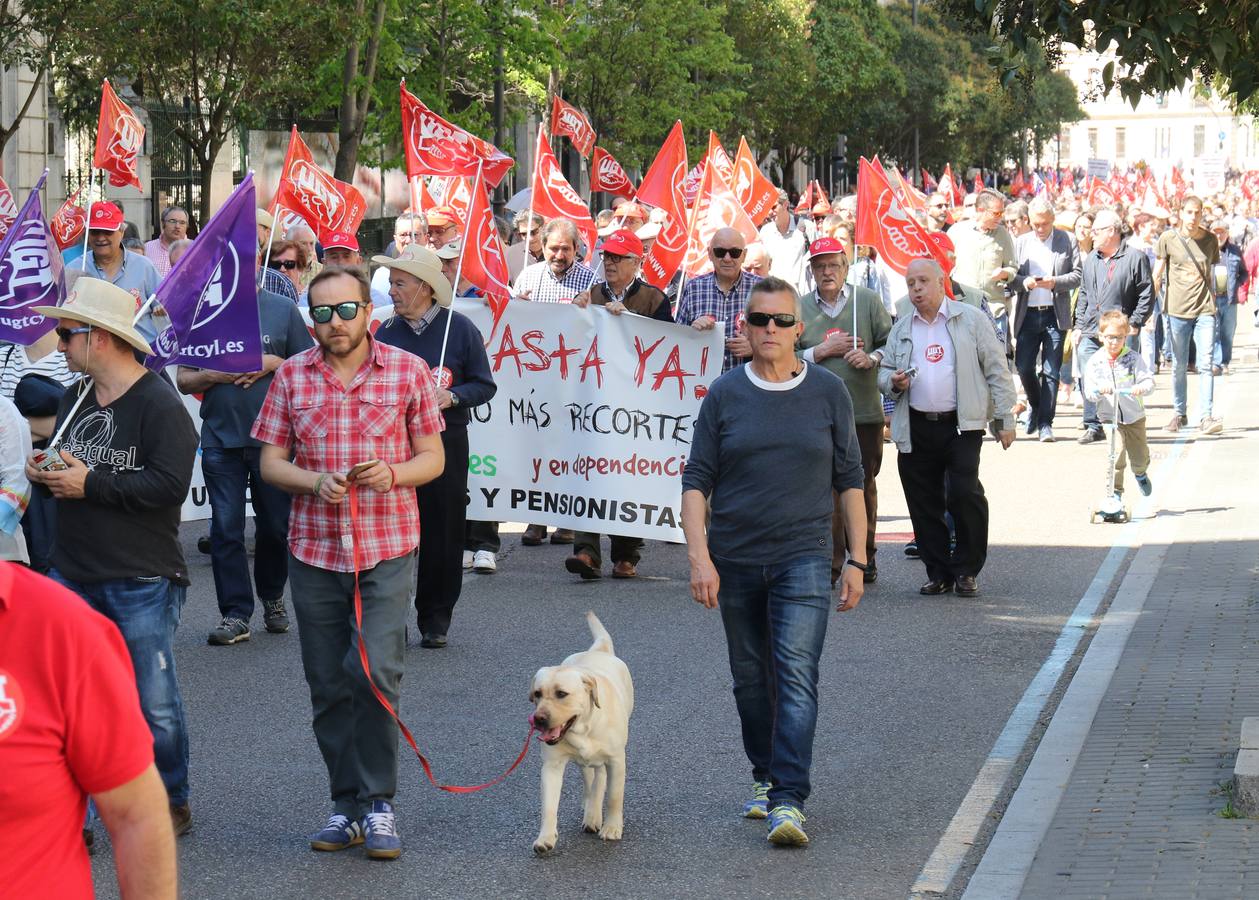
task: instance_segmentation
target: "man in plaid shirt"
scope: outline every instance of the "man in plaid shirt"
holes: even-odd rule
[[[576,225],[570,220],[556,217],[545,224],[542,231],[544,261],[530,265],[522,271],[516,282],[514,293],[520,297],[538,302],[569,302],[578,295],[589,289],[595,278],[594,271],[575,259],[580,237]]]
[[[726,341],[722,372],[727,371],[751,356],[751,347],[743,331],[743,315],[752,286],[761,280],[760,276],[742,271],[741,263],[746,250],[746,242],[740,232],[732,228],[721,228],[713,234],[708,251],[714,271],[686,282],[676,316],[677,323],[690,325],[698,330],[709,330],[719,322],[724,322]]]
[[[309,839],[313,850],[337,850],[365,842],[368,857],[392,860],[402,853],[392,804],[397,782],[398,727],[372,693],[358,657],[358,641],[366,647],[374,682],[394,708],[398,709],[410,596],[420,533],[415,486],[430,482],[443,471],[442,418],[428,366],[417,356],[380,344],[370,336],[370,282],[358,268],[327,267],[312,280],[307,294],[318,346],[289,358],[277,371],[251,434],[262,442],[261,477],[294,495],[288,534],[290,579],[316,738],[328,769],[334,809],[326,826]],[[356,567],[362,602],[362,629],[356,636],[353,624]],[[351,491],[357,510],[351,515]]]

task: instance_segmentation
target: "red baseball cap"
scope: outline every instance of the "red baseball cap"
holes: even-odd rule
[[[89,230],[119,231],[123,229],[126,225],[122,210],[115,204],[104,201],[92,203],[88,226]]]
[[[603,241],[601,249],[604,254],[610,253],[617,256],[631,256],[641,258],[644,252],[642,242],[635,233],[627,229],[619,229]]]
[[[928,232],[927,236],[945,256],[947,263],[944,268],[946,275],[950,274],[955,266],[955,245],[951,238],[943,231],[937,231],[933,232]]]
[[[337,231],[335,232],[326,232],[320,235],[319,241],[325,249],[338,248],[342,248],[357,251],[361,250],[355,234],[343,231]]]
[[[843,245],[838,239],[830,237],[822,237],[812,242],[809,247],[808,256],[810,260],[818,256],[837,253],[846,255],[846,251]]]

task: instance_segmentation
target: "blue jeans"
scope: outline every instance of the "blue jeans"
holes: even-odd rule
[[[1081,384],[1081,393],[1083,397],[1083,424],[1089,429],[1100,429],[1101,425],[1098,416],[1096,403],[1088,400],[1087,387],[1084,383],[1088,363],[1091,358],[1100,348],[1100,343],[1094,335],[1085,334],[1080,337],[1076,352],[1074,366]]]
[[[1201,315],[1193,318],[1170,317],[1174,358],[1173,365],[1173,404],[1175,413],[1181,416],[1187,416],[1187,367],[1189,359],[1191,340],[1195,349],[1199,368],[1198,380],[1199,392],[1199,419],[1212,416],[1213,402],[1213,378],[1210,361],[1213,355],[1215,339],[1215,315]]]
[[[1063,332],[1058,326],[1054,307],[1028,308],[1021,324],[1016,345],[1015,366],[1022,383],[1030,412],[1031,430],[1052,426],[1055,415],[1063,352]],[[1038,353],[1042,361],[1039,371],[1036,364]]]
[[[172,805],[182,805],[188,802],[189,744],[183,703],[178,684],[173,649],[173,639],[186,597],[186,588],[160,576],[131,578],[89,583],[71,581],[53,567],[48,576],[83,597],[91,607],[115,623],[125,640],[134,668],[141,709],[153,735],[155,760]]]
[[[788,804],[802,807],[810,792],[809,775],[816,724],[819,662],[827,627],[831,604],[830,555],[799,557],[771,565],[753,565],[714,560],[720,580],[719,607],[727,640],[736,705],[740,718],[745,753],[752,765],[754,780],[771,782],[769,805]]]
[[[1216,334],[1213,359],[1216,366],[1228,366],[1231,362],[1232,350],[1237,318],[1237,305],[1226,297],[1217,297]]]
[[[283,595],[288,573],[287,535],[290,499],[287,494],[263,481],[260,472],[260,448],[211,448],[202,449],[202,466],[212,513],[210,534],[212,571],[221,615],[249,622],[255,606],[245,542],[245,495],[248,486],[255,515],[256,539],[254,574],[258,597],[264,600],[278,599]]]

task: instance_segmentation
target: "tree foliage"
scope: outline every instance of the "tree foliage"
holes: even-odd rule
[[[33,75],[31,86],[17,98],[17,107],[9,121],[0,121],[0,154],[19,128],[39,92],[44,89],[44,80],[55,58],[61,53],[72,25],[86,6],[85,0],[54,0],[50,2],[24,2],[20,0],[0,0],[0,69],[7,71],[24,65]]]

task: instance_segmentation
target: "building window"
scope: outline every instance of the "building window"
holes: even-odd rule
[[[1206,132],[1205,125],[1199,124],[1194,126],[1193,151],[1193,155],[1196,157],[1202,156],[1205,151],[1205,140]]]
[[[1155,157],[1165,159],[1170,158],[1171,154],[1171,131],[1170,127],[1161,127],[1155,129]]]
[[[1126,159],[1126,133],[1124,128],[1117,128],[1115,132],[1115,155],[1116,159]]]
[[[1088,155],[1090,159],[1095,159],[1099,158],[1098,147],[1098,130],[1095,128],[1089,128],[1087,133],[1088,141]]]

